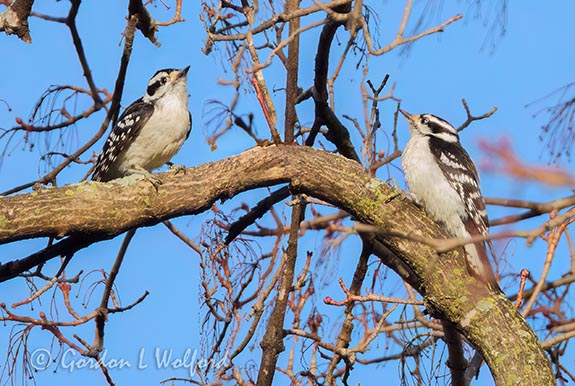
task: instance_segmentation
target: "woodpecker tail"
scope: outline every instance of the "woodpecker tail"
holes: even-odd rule
[[[478,242],[465,245],[466,257],[466,264],[470,274],[491,288],[501,290],[497,281],[496,277],[489,260],[485,241]],[[490,242],[488,240],[489,248],[493,254],[493,248]]]

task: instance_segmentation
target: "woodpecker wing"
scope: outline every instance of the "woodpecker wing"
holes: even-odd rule
[[[438,161],[438,165],[451,186],[461,198],[465,206],[467,215],[462,220],[466,229],[470,236],[483,235],[488,235],[488,219],[484,201],[480,190],[478,173],[474,164],[469,155],[458,142],[446,142],[430,135],[430,149]],[[467,260],[471,273],[483,281],[489,283],[496,283],[495,277],[489,261],[485,242],[481,241],[472,244],[475,248],[475,254],[480,261]],[[487,241],[490,249],[493,253],[491,242]]]
[[[92,181],[99,181],[104,182],[112,179],[107,175],[117,158],[139,133],[141,129],[149,119],[153,112],[154,108],[152,104],[140,98],[131,104],[123,113],[109,135],[97,160],[92,177]]]

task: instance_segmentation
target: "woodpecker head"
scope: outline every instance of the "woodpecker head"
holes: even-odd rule
[[[459,139],[457,131],[450,123],[441,118],[428,113],[424,114],[410,114],[404,110],[400,109],[399,111],[404,115],[409,124],[412,137],[421,136],[435,137],[446,142],[457,143]]]
[[[158,99],[169,93],[181,93],[187,95],[186,76],[190,67],[188,66],[182,70],[174,69],[165,69],[157,71],[149,81],[144,99],[147,102]]]

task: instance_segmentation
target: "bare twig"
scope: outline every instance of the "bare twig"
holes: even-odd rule
[[[494,107],[488,112],[482,115],[478,116],[473,116],[470,111],[469,107],[466,100],[462,98],[462,103],[464,107],[467,116],[466,121],[457,128],[457,131],[460,132],[470,125],[473,122],[479,120],[485,119],[490,117],[497,111],[497,107]]]
[[[531,210],[515,215],[505,216],[505,217],[489,221],[489,226],[494,226],[507,224],[538,216],[542,214],[549,213],[553,211],[557,211],[575,205],[575,194],[567,197],[543,203],[521,200],[508,199],[486,198],[485,200],[486,204],[491,205],[519,208],[525,208]]]
[[[519,309],[522,303],[523,297],[523,293],[525,285],[527,278],[529,275],[529,271],[526,269],[522,269],[520,275],[520,281],[519,288],[516,299],[515,304],[516,308]]]
[[[551,231],[547,238],[548,248],[545,259],[542,272],[533,292],[521,313],[525,316],[530,313],[539,293],[542,291],[552,262],[555,256],[555,252],[560,238],[569,224],[575,222],[575,217],[572,217],[565,219],[556,228]]]
[[[170,231],[187,245],[191,248],[201,257],[202,255],[202,251],[200,247],[194,242],[190,239],[174,225],[173,224],[173,223],[168,220],[167,220],[162,223],[170,230]]]
[[[342,301],[336,301],[329,297],[324,298],[324,303],[335,306],[344,306],[358,302],[373,302],[371,301],[386,303],[400,304],[404,304],[423,305],[422,301],[418,300],[390,297],[372,294],[368,293],[367,295],[363,296],[357,295],[352,293],[350,289],[349,291],[340,277],[339,284],[346,296],[346,299]]]
[[[372,55],[379,56],[388,52],[399,46],[416,41],[426,36],[440,32],[442,32],[449,25],[459,20],[463,17],[461,14],[454,16],[437,26],[415,35],[408,37],[404,37],[405,29],[411,12],[412,4],[412,0],[408,0],[405,8],[403,17],[398,31],[394,40],[386,46],[378,50],[375,49],[373,43],[367,24],[364,19],[361,26],[369,51]]]
[[[94,342],[92,347],[97,352],[102,352],[104,341],[104,330],[107,319],[109,308],[109,301],[115,281],[124,258],[129,244],[135,234],[136,230],[135,229],[127,232],[116,258],[107,278],[105,287],[102,296],[99,308],[97,310],[97,315],[95,319],[96,331]]]
[[[176,0],[176,3],[174,15],[169,21],[163,22],[156,22],[157,27],[158,26],[167,26],[180,22],[184,22],[185,20],[186,19],[181,17],[182,5],[182,0]]]

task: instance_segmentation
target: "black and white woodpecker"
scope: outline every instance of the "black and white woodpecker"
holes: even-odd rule
[[[480,189],[478,172],[468,153],[460,144],[457,130],[445,120],[431,114],[410,114],[404,110],[400,110],[409,123],[411,137],[406,146],[402,156],[402,165],[409,190],[415,197],[416,202],[422,206],[430,217],[439,224],[452,238],[467,239],[479,235],[488,235],[488,219],[484,201]],[[466,261],[469,273],[488,285],[498,288],[495,276],[488,258],[487,247],[493,251],[490,241],[479,241],[465,245]]]
[[[146,94],[127,107],[110,133],[96,162],[91,180],[103,182],[133,174],[140,174],[153,182],[160,182],[149,172],[167,163],[181,148],[191,131],[191,115],[188,109],[188,97],[186,77],[190,66],[181,70],[175,69],[165,69],[157,71],[148,82]]]

